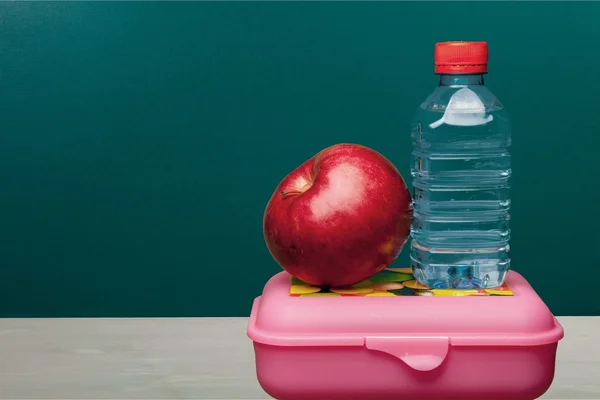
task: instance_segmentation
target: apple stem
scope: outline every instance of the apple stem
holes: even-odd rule
[[[283,190],[281,190],[280,193],[280,195],[284,197],[288,197],[292,195],[298,195],[304,193],[300,191],[289,191],[287,192]]]

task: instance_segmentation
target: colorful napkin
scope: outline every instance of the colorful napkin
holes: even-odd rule
[[[501,287],[490,289],[470,289],[466,290],[452,289],[431,289],[418,283],[413,276],[411,268],[388,268],[364,281],[349,287],[324,289],[303,282],[296,278],[292,278],[290,288],[290,295],[294,296],[311,297],[365,296],[512,296],[513,293],[505,282]]]

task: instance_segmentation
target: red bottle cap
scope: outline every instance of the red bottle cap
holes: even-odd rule
[[[487,42],[468,42],[455,41],[451,42],[445,42],[437,43],[435,47],[435,72],[439,74],[462,74],[487,73],[488,53],[488,49]]]

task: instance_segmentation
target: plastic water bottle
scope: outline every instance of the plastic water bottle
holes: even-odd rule
[[[487,72],[488,48],[486,42],[446,42],[435,45],[435,71],[439,76],[439,85],[419,107],[411,132],[413,146],[411,172],[413,177],[414,218],[412,227],[411,264],[416,279],[422,284],[434,288],[448,288],[465,289],[498,287],[502,284],[510,267],[509,244],[509,218],[510,198],[509,194],[511,129],[509,119],[502,104],[484,84],[484,76]]]

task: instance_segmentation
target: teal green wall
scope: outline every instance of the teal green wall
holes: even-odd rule
[[[410,150],[409,121],[415,108],[437,83],[432,64],[434,42],[448,40],[488,40],[490,48],[490,73],[487,82],[508,108],[514,119],[512,244],[514,268],[524,274],[557,315],[600,315],[600,300],[592,292],[600,278],[600,258],[598,234],[600,119],[598,112],[600,56],[600,3],[482,2],[386,2],[382,3],[244,2],[20,3],[0,2],[0,316],[245,316],[266,280],[281,269],[271,258],[262,239],[262,211],[276,185],[289,171],[324,147],[339,142],[356,142],[375,148],[395,163],[407,179]],[[408,264],[405,250],[397,265]]]

